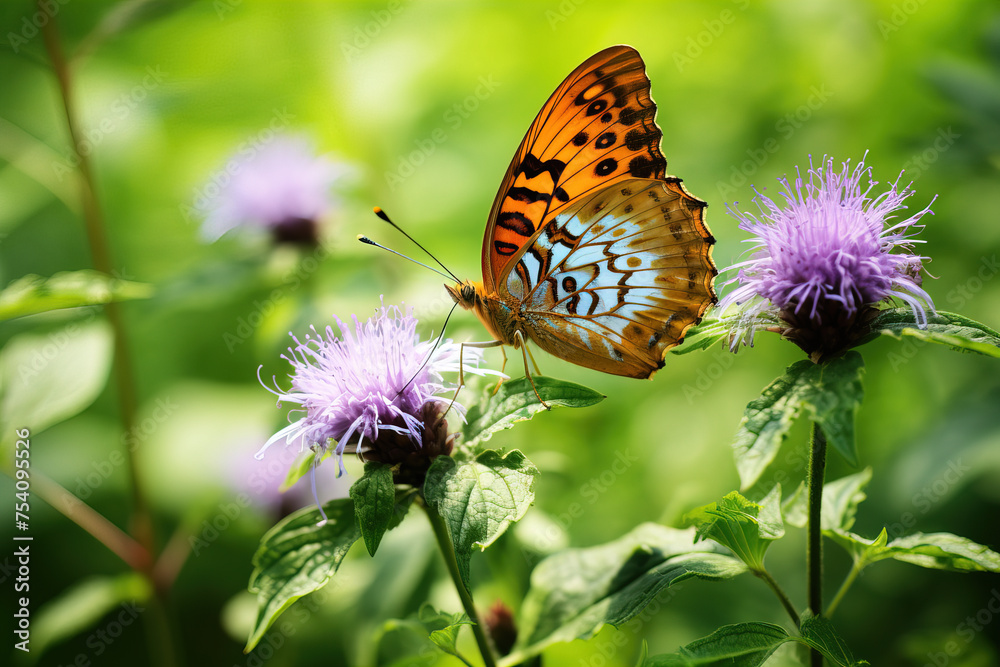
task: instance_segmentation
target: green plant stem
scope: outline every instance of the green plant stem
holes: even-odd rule
[[[808,607],[814,616],[820,616],[822,612],[822,541],[821,526],[822,498],[826,459],[826,439],[819,425],[813,423],[808,474],[808,527],[807,556],[808,590]],[[823,657],[817,650],[811,650],[811,664],[815,667],[822,667]]]
[[[856,579],[865,565],[862,561],[856,561],[827,608],[825,614],[828,619],[832,616],[847,591]]]
[[[43,38],[58,84],[70,140],[78,162],[80,195],[87,238],[95,269],[107,275],[114,275],[114,269],[102,213],[97,195],[89,154],[81,151],[70,74],[70,65],[63,52],[57,29],[56,16],[51,13],[43,0],[37,0],[38,10],[48,18],[42,27]],[[136,569],[147,578],[156,593],[150,602],[147,626],[150,638],[150,652],[154,665],[176,665],[173,641],[166,612],[165,591],[158,589],[154,570],[155,537],[152,518],[141,481],[134,448],[129,446],[126,450],[127,470],[130,484],[132,512],[130,532],[143,549],[145,557]],[[125,435],[133,434],[137,410],[136,389],[127,334],[119,304],[110,302],[103,306],[114,335],[114,372],[121,421]]]
[[[490,642],[480,621],[470,592],[462,580],[450,535],[444,521],[434,509],[424,504],[425,511],[430,521],[438,545],[466,613],[472,622],[472,629],[483,660],[486,667],[496,667],[496,662]]]
[[[800,617],[791,601],[775,579],[765,569],[753,570],[753,574],[764,581],[774,592],[797,627],[800,625]]]

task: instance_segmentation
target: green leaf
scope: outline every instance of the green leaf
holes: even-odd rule
[[[52,645],[69,638],[96,625],[107,613],[119,607],[133,619],[145,609],[139,604],[149,598],[152,591],[145,577],[137,573],[129,572],[115,577],[94,576],[76,583],[39,608],[32,622],[31,649],[40,654]]]
[[[860,472],[825,484],[823,490],[821,525],[822,530],[848,530],[853,526],[858,506],[867,497],[864,491],[871,479],[872,470],[869,466]]]
[[[760,504],[752,502],[736,492],[731,492],[719,502],[704,506],[685,515],[685,521],[698,527],[697,539],[712,539],[733,551],[752,571],[764,571],[763,559],[767,549],[774,540],[783,536],[784,529],[780,513],[781,486],[777,484]]]
[[[790,641],[795,641],[815,649],[822,653],[829,663],[841,667],[861,667],[869,664],[864,661],[855,661],[845,642],[836,634],[831,623],[823,618],[806,617],[800,629],[801,636],[789,635],[785,629],[774,624],[755,622],[724,626],[710,635],[695,641],[681,648],[674,654],[654,656],[645,660],[641,667],[692,667],[706,665],[723,665],[737,667],[757,667],[765,663],[778,647]]]
[[[520,451],[514,450],[503,456],[495,450],[486,450],[471,461],[459,461],[450,457],[438,456],[427,471],[424,492],[429,508],[443,518],[449,530],[463,580],[469,585],[469,566],[473,546],[483,550],[501,535],[510,524],[521,519],[535,498],[532,490],[533,478],[539,471]]]
[[[671,348],[670,353],[677,355],[681,355],[700,350],[706,350],[730,336],[729,321],[735,318],[724,318],[706,317],[698,324],[688,329],[681,344]]]
[[[808,496],[805,481],[802,481],[791,495],[782,502],[781,510],[784,523],[800,528],[806,527],[808,520]]]
[[[299,479],[309,472],[313,467],[318,465],[331,455],[331,448],[327,447],[323,451],[319,456],[311,449],[307,449],[299,453],[291,465],[285,479],[279,487],[279,492],[283,493],[289,489],[297,483]]]
[[[32,274],[17,279],[0,292],[0,321],[11,319],[37,313],[66,308],[104,304],[115,301],[149,298],[154,291],[151,285],[116,279],[94,270],[57,273],[49,278]]]
[[[768,623],[750,622],[724,626],[707,636],[690,643],[679,649],[677,653],[650,657],[641,663],[642,667],[665,667],[725,664],[734,667],[757,667],[765,662],[779,646],[793,639],[783,627]]]
[[[958,314],[941,311],[929,316],[926,328],[920,328],[911,309],[907,308],[886,309],[874,319],[871,325],[873,333],[900,339],[906,336],[927,342],[945,345],[960,351],[972,351],[994,357],[1000,357],[1000,333],[983,324]]]
[[[515,423],[530,419],[537,413],[546,409],[540,404],[528,377],[503,382],[496,393],[468,410],[466,424],[462,427],[463,441],[469,445],[478,445],[490,439],[495,432],[511,428]],[[604,400],[605,396],[584,386],[544,376],[537,376],[532,378],[543,400],[551,407],[565,407],[580,408],[592,406]]]
[[[14,428],[29,427],[35,436],[46,428],[81,412],[95,400],[106,384],[112,362],[112,333],[104,322],[72,323],[59,330],[46,334],[21,334],[11,339],[0,353],[0,421],[5,426],[2,437],[9,437]]]
[[[928,568],[962,572],[977,571],[1000,572],[1000,554],[970,540],[950,533],[917,533],[904,537],[898,538],[887,544],[886,548],[891,558]]]
[[[821,652],[829,663],[841,667],[851,667],[868,665],[867,661],[856,661],[846,643],[836,632],[831,622],[827,618],[807,616],[803,618],[799,629],[801,636],[799,640],[804,644]]]
[[[466,662],[459,653],[456,646],[458,634],[463,625],[472,625],[472,622],[466,614],[462,613],[450,614],[437,610],[430,604],[424,602],[418,613],[418,618],[428,632],[430,641],[445,653],[452,655]]]
[[[854,433],[855,416],[863,396],[861,379],[864,369],[862,357],[853,351],[841,357],[819,364],[804,360],[789,366],[784,374],[765,388],[760,397],[749,403],[733,444],[734,452],[743,490],[752,486],[775,457],[793,421],[805,406],[811,420],[820,425],[830,445],[839,452],[853,465],[858,465]]]
[[[329,520],[323,522],[318,508],[306,508],[288,516],[267,532],[252,560],[254,568],[250,578],[249,591],[257,593],[258,614],[244,652],[252,650],[279,615],[301,597],[325,586],[336,571],[350,548],[362,536],[356,520],[353,502],[348,499],[337,499],[323,506]]]
[[[590,638],[606,624],[621,626],[636,615],[668,587],[691,578],[714,580],[727,579],[747,571],[738,559],[722,553],[717,545],[709,542],[694,544],[694,528],[682,530],[646,522],[615,541],[594,547],[566,550],[542,560],[532,572],[529,589],[522,606],[517,643],[512,653],[501,662],[506,665],[518,664],[556,642]]]
[[[351,486],[349,493],[354,503],[356,517],[367,549],[370,555],[374,556],[384,533],[388,528],[394,513],[396,495],[391,467],[377,462],[366,462],[363,476]]]

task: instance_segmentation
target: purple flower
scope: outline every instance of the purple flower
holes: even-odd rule
[[[443,380],[443,374],[459,371],[460,346],[448,340],[421,342],[415,332],[417,320],[408,312],[404,314],[398,306],[383,306],[363,325],[355,315],[353,328],[334,316],[340,331],[339,337],[329,325],[322,335],[314,329],[300,341],[296,336],[287,356],[282,355],[293,367],[290,390],[266,387],[280,400],[299,404],[304,416],[274,434],[257,454],[258,459],[271,444],[280,441],[315,450],[318,458],[332,445],[343,475],[343,453],[358,453],[363,459],[405,464],[414,454],[429,464],[428,458],[451,450],[442,413],[449,407],[456,386]],[[483,351],[466,347],[463,362],[465,372],[480,375],[495,372],[477,368]],[[451,408],[464,417],[464,407],[457,403]]]
[[[316,222],[333,206],[330,191],[332,183],[347,172],[346,166],[323,156],[315,156],[307,141],[300,137],[278,136],[255,150],[243,149],[227,163],[226,172],[232,176],[215,196],[198,204],[205,216],[202,234],[208,240],[215,240],[230,230],[241,227],[267,230],[279,241],[316,244],[317,238]]]
[[[740,228],[753,234],[753,258],[730,267],[739,271],[729,283],[737,286],[720,301],[719,312],[737,303],[742,306],[734,331],[733,348],[741,340],[751,345],[755,329],[765,325],[797,343],[816,360],[857,343],[878,304],[895,298],[910,306],[919,325],[926,326],[927,311],[933,312],[932,298],[920,287],[922,262],[928,258],[912,254],[913,236],[922,226],[916,223],[930,211],[930,205],[902,221],[894,220],[894,212],[907,209],[902,203],[914,193],[908,186],[899,189],[899,178],[878,196],[870,196],[877,183],[863,160],[851,170],[849,161],[836,171],[832,159],[825,156],[821,167],[808,170],[808,182],[804,182],[798,170],[794,185],[782,177],[784,207],[755,189],[759,214],[727,209],[739,222]]]

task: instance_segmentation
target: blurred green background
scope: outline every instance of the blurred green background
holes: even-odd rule
[[[478,279],[482,229],[500,178],[534,114],[563,77],[594,52],[618,42],[636,46],[646,61],[670,172],[706,201],[720,268],[737,261],[745,237],[724,209],[735,200],[750,206],[751,184],[774,191],[776,178],[828,153],[838,160],[867,158],[879,182],[914,181],[913,212],[938,195],[917,250],[933,258],[925,286],[939,307],[1000,326],[1000,223],[1000,8],[995,1],[625,2],[265,2],[219,0],[195,3],[52,2],[65,51],[76,55],[71,75],[119,276],[156,286],[154,298],[123,304],[139,391],[141,431],[133,436],[161,547],[192,548],[169,592],[169,617],[183,665],[391,664],[409,640],[398,630],[374,645],[387,619],[407,616],[425,599],[454,612],[459,607],[419,513],[386,538],[375,560],[356,545],[330,588],[286,613],[293,625],[248,656],[242,654],[254,602],[245,590],[257,541],[282,509],[246,487],[263,474],[251,455],[286,419],[255,375],[284,377],[288,332],[329,324],[331,314],[368,316],[380,301],[413,305],[425,337],[439,330],[450,301],[435,275],[354,241],[360,232],[409,252],[401,238],[370,213],[379,204],[459,275]],[[516,610],[532,563],[549,550],[608,542],[643,521],[676,522],[683,513],[739,486],[729,446],[747,402],[802,353],[771,335],[759,335],[756,347],[733,356],[720,349],[674,358],[650,383],[607,376],[541,357],[542,372],[598,388],[608,400],[586,411],[554,411],[493,439],[497,446],[522,449],[541,469],[535,505],[523,523],[473,563],[476,599],[482,607],[500,598]],[[856,527],[862,535],[945,530],[1000,548],[1000,376],[995,360],[881,339],[865,347],[866,395],[857,423],[861,459],[876,472]],[[4,375],[2,441],[9,462],[14,428],[32,428],[32,465],[125,529],[131,508],[115,389],[108,375],[109,335],[100,310],[70,309],[0,324],[6,354],[40,362],[49,392],[31,392],[24,377]],[[0,282],[91,267],[59,93],[29,3],[10,1],[0,5]],[[19,664],[141,664],[148,661],[145,611],[125,625],[119,601],[138,594],[121,560],[36,496],[31,507],[33,650],[29,657],[3,646]],[[206,245],[192,208],[232,153],[270,126],[300,134],[353,167],[324,226],[326,252],[310,255],[230,238]],[[998,665],[1000,618],[963,632],[1000,587],[992,575],[952,575],[889,562],[867,570],[834,619],[857,655],[881,664]],[[725,584],[686,583],[640,626],[548,649],[546,664],[632,665],[644,638],[653,654],[672,650],[729,622],[786,620],[763,583],[746,576]],[[804,534],[798,530],[774,547],[767,562],[797,603],[804,604]],[[802,478],[806,429],[799,424],[757,493],[785,473],[789,490]],[[483,330],[469,313],[460,313],[447,334],[457,340],[482,340]],[[850,566],[831,546],[826,565],[830,595]],[[11,546],[2,548],[4,600],[12,598]],[[320,482],[322,497],[345,494],[351,479]],[[833,456],[827,479],[853,472]],[[257,324],[234,345],[231,338],[251,316]],[[619,455],[635,462],[619,475],[610,467]],[[2,521],[0,540],[10,546],[13,519]],[[13,482],[2,475],[0,498],[13,498]],[[429,656],[427,664],[457,664],[453,658]]]

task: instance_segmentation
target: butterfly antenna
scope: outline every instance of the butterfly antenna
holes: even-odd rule
[[[428,250],[401,228],[392,221],[381,207],[376,206],[373,210],[378,217],[390,225],[402,234],[424,252],[448,274],[451,278],[457,282],[463,282]]]
[[[399,252],[378,243],[363,235],[358,235],[357,239],[361,242],[370,245],[380,248],[432,271],[445,278],[451,280],[453,279],[459,282],[453,275],[451,276],[440,271],[428,265],[413,259]]]
[[[401,387],[394,397],[395,398],[399,396],[415,379],[427,365],[433,356],[434,353],[440,345],[443,339],[448,323],[458,304],[456,302],[452,307],[445,319],[441,331],[438,336],[433,347],[418,369],[403,387]]]

